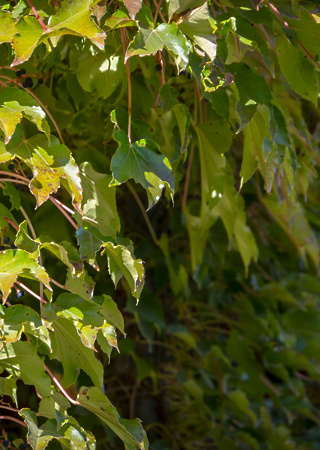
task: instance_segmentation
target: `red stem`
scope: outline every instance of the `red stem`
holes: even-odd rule
[[[52,379],[56,385],[61,391],[63,394],[72,404],[77,405],[78,403],[76,400],[72,399],[72,398],[65,390],[57,379],[52,373],[48,367],[44,364],[45,369]]]
[[[76,230],[78,230],[78,226],[77,225],[73,220],[66,212],[63,208],[54,197],[49,196],[50,201],[54,204],[67,219]]]
[[[27,428],[27,425],[23,422],[18,419],[15,418],[10,416],[0,416],[0,419],[3,420],[10,420],[16,422],[21,425]]]
[[[27,0],[30,7],[34,14],[36,18],[39,22],[45,31],[49,30],[48,29],[47,27],[42,20],[39,15],[37,11],[33,5],[31,1],[32,0]]]
[[[16,281],[16,285],[17,283],[22,289],[26,291],[41,302],[42,303],[49,303],[41,297],[37,295],[37,294],[22,283],[18,281]]]

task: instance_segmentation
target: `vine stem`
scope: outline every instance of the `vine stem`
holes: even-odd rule
[[[49,30],[48,29],[47,27],[42,20],[39,15],[37,11],[31,1],[32,0],[27,0],[28,3],[36,18],[45,31]]]
[[[128,137],[130,144],[131,142],[131,119],[132,99],[132,91],[131,84],[130,65],[129,60],[126,56],[127,44],[126,32],[125,28],[121,28],[121,34],[123,46],[123,50],[126,69],[127,78],[128,84]]]
[[[65,390],[57,379],[46,365],[45,363],[44,366],[44,367],[47,372],[50,376],[56,385],[61,391],[66,398],[74,405],[78,405],[79,403],[70,396]]]
[[[66,286],[65,286],[61,284],[55,280],[53,278],[49,277],[50,281],[57,286],[63,289],[67,289]]]
[[[159,0],[159,1],[158,5],[155,0],[153,0],[153,1],[156,6],[156,11],[153,22],[155,28],[156,25],[158,14],[161,13],[160,16],[165,23],[165,20],[160,10],[161,6],[163,0]]]
[[[31,295],[37,299],[42,303],[49,303],[41,297],[37,295],[37,294],[22,283],[18,281],[14,282],[19,285],[22,289],[26,291]]]
[[[76,230],[78,230],[78,226],[74,221],[67,213],[64,209],[60,204],[61,203],[54,198],[55,197],[49,196],[49,200],[57,207],[66,218]]]
[[[147,226],[149,230],[151,236],[155,244],[161,248],[159,241],[157,238],[149,218],[139,197],[131,183],[127,181],[127,184],[128,188],[132,194],[136,201],[140,209],[145,220]]]
[[[7,218],[4,219],[14,228],[18,231],[19,231],[19,226],[16,225],[11,219]]]
[[[156,2],[156,0],[153,0],[153,2],[156,7],[156,11],[154,21],[154,27],[156,24],[156,22],[158,14],[159,14],[163,22],[166,23],[165,17],[163,15],[160,9],[162,2],[162,0],[159,0],[159,3]]]
[[[74,214],[76,213],[71,209],[65,205],[60,201],[57,199],[53,197],[56,203],[58,204],[68,212],[73,215]]]
[[[34,240],[38,239],[34,229],[34,228],[30,219],[23,207],[20,204],[20,208],[19,208],[21,212],[25,218],[27,222]],[[43,298],[43,284],[44,283],[40,282],[40,297]],[[39,263],[42,267],[42,260],[41,251],[39,251]]]
[[[14,412],[19,412],[20,410],[16,408],[11,407],[6,405],[0,404],[0,408],[2,409],[6,409]]]
[[[27,428],[27,425],[23,422],[18,419],[15,418],[10,416],[0,416],[0,419],[3,420],[10,420],[15,422]]]

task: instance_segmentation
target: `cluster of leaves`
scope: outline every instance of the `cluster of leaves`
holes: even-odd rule
[[[317,408],[320,377],[319,364],[319,213],[318,175],[320,135],[318,105],[320,17],[313,1],[220,0],[116,1],[77,0],[8,2],[0,0],[0,184],[0,288],[2,295],[0,310],[0,385],[3,446],[45,448],[60,442],[62,448],[92,449],[97,445],[117,448],[119,436],[127,449],[148,449],[148,440],[136,413],[143,419],[152,448],[287,449],[318,448],[320,415]],[[110,362],[112,348],[120,350]]]

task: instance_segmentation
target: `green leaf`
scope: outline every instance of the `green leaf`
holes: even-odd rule
[[[131,41],[127,49],[126,58],[129,58],[135,55],[142,56],[155,54],[160,51],[165,47],[174,58],[178,69],[185,69],[188,63],[188,49],[185,36],[180,32],[175,23],[170,24],[161,24],[156,29],[148,28],[141,28],[135,37],[133,41]]]
[[[49,277],[44,268],[40,266],[32,256],[24,250],[17,249],[19,250],[9,250],[5,251],[0,254],[0,288],[3,294],[2,299],[4,303],[10,293],[11,288],[18,278],[20,276],[36,280],[44,284],[50,290],[51,290]]]
[[[65,283],[66,289],[76,294],[85,299],[90,301],[92,297],[95,284],[92,279],[85,270],[81,274],[76,276],[72,275],[72,272],[69,270],[67,274],[67,278]]]
[[[228,403],[233,409],[240,420],[243,419],[244,414],[248,416],[254,424],[255,420],[256,422],[256,416],[254,412],[250,407],[248,399],[246,395],[243,391],[237,390],[235,390],[228,395]]]
[[[224,183],[225,161],[224,153],[228,151],[232,142],[229,124],[218,117],[207,124],[196,127],[199,144],[201,171],[201,183],[202,213],[205,214],[207,207],[211,210],[223,195]]]
[[[163,189],[166,185],[169,189],[172,196],[174,192],[174,179],[169,161],[165,157],[155,153],[159,146],[153,141],[143,139],[130,145],[127,135],[122,131],[116,131],[113,138],[119,143],[119,147],[111,161],[111,169],[113,174],[113,178],[110,185],[118,185],[126,182],[129,178],[133,178],[136,182],[141,184],[147,191],[149,203],[148,210],[159,200]]]
[[[124,442],[126,450],[132,450],[139,449],[143,450],[147,449],[147,441],[144,432],[138,419],[128,420],[120,419],[116,410],[109,400],[98,388],[92,387],[86,388],[82,387],[77,399],[79,404],[93,413],[103,422],[115,432],[120,438]]]
[[[60,178],[66,179],[72,195],[73,204],[78,211],[81,211],[82,189],[79,174],[79,170],[70,152],[66,146],[59,143],[58,139],[53,136],[50,137],[50,146],[43,135],[36,135],[28,139],[24,139],[22,129],[18,127],[17,131],[7,147],[7,151],[13,155],[22,159],[32,170],[34,177],[31,181],[30,185],[30,189],[37,201],[37,208],[48,199],[49,195],[57,191],[60,186]]]
[[[29,253],[32,254],[33,259],[37,259],[39,255],[39,249],[40,243],[33,240],[29,235],[28,229],[28,225],[27,221],[24,221],[20,223],[18,233],[17,233],[15,241],[15,245],[17,245],[19,249],[24,250]]]
[[[313,102],[316,107],[317,105],[318,81],[314,66],[307,57],[300,47],[296,46],[294,42],[290,41],[286,33],[279,29],[277,32],[276,49],[278,53],[278,59],[281,70],[293,90],[303,97]],[[292,36],[294,36],[294,32],[292,30]]]
[[[275,173],[278,167],[278,153],[275,146],[272,143],[269,129],[270,115],[269,111],[266,106],[259,106],[254,116],[249,124],[244,128],[244,138],[243,157],[240,174],[244,182],[248,181],[254,173],[257,167],[259,167],[265,181],[265,188],[268,193],[270,193],[272,188]]]
[[[173,15],[177,15],[177,16],[185,11],[188,11],[198,7],[205,3],[205,0],[170,0],[169,3],[169,17],[170,21]]]
[[[213,21],[210,17],[209,9],[207,3],[198,8],[194,9],[183,16],[179,21],[178,28],[189,38],[193,41],[208,55],[210,60],[212,61],[215,59],[217,46],[216,41],[216,36],[212,33],[214,32],[213,25],[214,27]]]
[[[16,407],[18,407],[17,394],[17,390],[16,381],[11,375],[7,377],[0,377],[0,394],[3,398],[4,395],[10,396],[14,403],[15,403]]]
[[[27,440],[29,445],[35,450],[44,450],[52,439],[56,439],[61,442],[62,448],[67,448],[80,450],[84,450],[88,449],[93,450],[95,447],[95,441],[91,433],[86,433],[77,423],[73,418],[67,420],[59,430],[57,430],[57,424],[55,420],[51,419],[47,421],[40,427],[38,427],[37,418],[36,414],[28,408],[23,408],[19,413],[24,419],[28,427],[28,431]]]
[[[122,276],[124,276],[130,287],[132,295],[138,300],[144,283],[144,270],[142,261],[139,259],[134,259],[132,254],[127,247],[120,245],[115,245],[109,242],[103,244],[104,248],[103,253],[106,253],[108,260],[108,264],[109,272],[116,287]]]
[[[28,16],[21,17],[15,26],[18,33],[13,40],[13,46],[15,53],[15,59],[12,65],[18,65],[29,59],[36,47],[43,42],[46,42],[48,38],[70,34],[86,37],[92,41],[99,49],[104,50],[105,33],[94,23],[90,16],[90,12],[91,0],[74,0],[71,5],[68,1],[64,0],[59,5],[54,15],[51,16],[48,25],[47,30],[44,30],[36,18]]]
[[[103,244],[103,237],[99,234],[95,228],[86,226],[80,226],[76,232],[77,239],[80,249],[81,260],[87,260],[89,264],[90,264],[98,270],[99,270],[96,260],[96,254]]]
[[[11,12],[7,11],[0,10],[0,43],[7,42],[11,42],[13,37],[16,32],[15,27],[15,22],[13,18],[11,16]]]
[[[48,375],[45,373],[43,360],[37,355],[36,347],[31,342],[21,341],[12,343],[8,343],[2,346],[0,353],[0,366],[2,370],[6,370],[14,376],[22,379],[25,384],[35,386],[39,391],[42,396],[46,396],[50,395],[51,389],[51,381]]]
[[[82,219],[89,222],[91,225],[96,226],[102,235],[115,237],[120,230],[120,222],[117,211],[115,197],[116,189],[109,186],[111,181],[111,176],[96,172],[92,167],[90,163],[83,163],[80,168],[80,174],[83,190],[83,215]]]
[[[16,209],[18,211],[21,205],[21,199],[18,191],[15,187],[11,182],[7,182],[9,183],[5,183],[5,188],[3,189],[3,193],[4,195],[8,195],[10,198],[11,205],[11,210]]]
[[[124,58],[123,54],[112,54],[109,56],[105,53],[99,52],[98,54],[94,55],[89,54],[84,58],[80,60],[77,72],[77,78],[82,88],[86,91],[93,93],[97,98],[100,97],[107,99],[113,95],[119,97],[123,92],[126,87],[127,83],[126,71],[124,63]]]
[[[106,19],[105,24],[106,29],[114,29],[124,27],[134,26],[138,26],[138,23],[134,20],[130,19],[126,12],[120,9],[118,9],[112,16]]]
[[[84,346],[78,334],[75,326],[72,321],[62,317],[60,317],[52,323],[52,328],[54,329],[54,333],[52,336],[52,346],[53,352],[50,356],[57,359],[62,363],[64,374],[62,381],[63,386],[68,387],[73,384],[74,384],[77,379],[80,368],[89,375],[95,386],[102,386],[103,382],[103,369],[101,364],[95,357],[94,351]]]
[[[124,322],[123,317],[121,313],[118,309],[117,305],[112,299],[110,296],[103,294],[102,299],[103,297],[103,302],[101,310],[101,312],[103,316],[107,321],[109,323],[120,330],[123,335],[125,336],[124,327]]]
[[[0,327],[2,331],[0,341],[7,342],[15,342],[21,338],[21,334],[24,330],[24,324],[28,322],[33,322],[36,327],[40,327],[43,325],[41,320],[38,314],[31,308],[27,306],[17,304],[17,305],[6,308],[4,316],[0,320]]]

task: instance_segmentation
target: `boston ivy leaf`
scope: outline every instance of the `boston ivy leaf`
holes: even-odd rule
[[[0,394],[3,398],[4,395],[10,396],[13,401],[18,408],[17,394],[17,390],[16,381],[11,375],[7,377],[0,377]]]
[[[53,439],[60,441],[64,448],[72,448],[80,450],[93,450],[95,447],[95,441],[91,433],[86,432],[77,424],[76,420],[72,418],[67,419],[62,426],[58,429],[56,420],[50,419],[38,428],[37,415],[28,408],[23,408],[19,413],[24,419],[28,427],[27,442],[34,450],[41,450],[46,448],[49,442]]]
[[[10,293],[11,287],[17,280],[18,276],[34,279],[45,284],[48,289],[51,290],[49,277],[43,267],[38,264],[36,260],[32,258],[30,254],[23,250],[18,249],[16,250],[9,250],[2,252],[0,260],[0,288],[3,294],[2,298],[4,303]]]
[[[245,127],[244,132],[245,140],[244,138],[243,157],[240,175],[243,179],[243,182],[247,182],[249,178],[253,175],[258,166],[264,178],[267,192],[271,191],[274,176],[278,165],[277,162],[277,153],[272,143],[269,129],[270,115],[269,110],[264,106],[259,106],[251,122]]]
[[[97,252],[103,244],[103,236],[93,227],[83,225],[83,226],[79,227],[76,233],[77,239],[80,249],[81,259],[86,261],[98,270],[99,270],[96,260],[96,254]]]
[[[109,186],[111,181],[111,176],[96,172],[92,167],[90,163],[84,163],[80,168],[80,174],[83,190],[83,215],[82,219],[89,222],[91,225],[96,226],[103,235],[115,237],[120,230],[120,223],[117,211],[115,197],[116,189]]]
[[[276,49],[278,53],[278,59],[281,71],[294,91],[303,97],[311,101],[317,106],[318,81],[316,73],[313,65],[306,56],[304,52],[295,43],[290,40],[290,34],[289,36],[281,30],[277,31]],[[289,30],[293,37],[294,32]]]
[[[178,69],[185,69],[188,63],[188,49],[185,36],[180,32],[175,23],[170,24],[161,24],[156,29],[148,28],[141,28],[133,41],[130,42],[125,56],[128,58],[135,55],[144,56],[154,54],[161,50],[165,47],[175,59]]]
[[[6,370],[16,378],[21,378],[25,384],[36,386],[42,396],[46,396],[50,395],[51,389],[51,379],[45,373],[43,360],[37,355],[36,347],[30,342],[22,341],[12,343],[8,343],[1,348],[0,355],[0,366],[2,370]]]
[[[207,3],[198,8],[194,9],[183,16],[179,21],[178,26],[181,31],[192,40],[208,55],[210,60],[214,60],[216,53],[217,44],[216,43],[216,38],[213,32],[214,30],[212,26],[213,19],[211,19]]]
[[[124,276],[130,287],[131,292],[138,300],[144,283],[144,271],[142,261],[139,259],[134,259],[131,252],[127,247],[120,245],[115,245],[109,242],[103,244],[104,248],[103,253],[107,253],[109,272],[116,287],[122,275]]]
[[[24,323],[29,322],[33,322],[36,327],[42,326],[42,322],[38,314],[32,308],[22,305],[16,304],[18,305],[6,307],[5,313],[0,321],[0,328],[2,331],[0,341],[9,342],[15,342],[20,339],[22,331],[24,330]]]
[[[64,371],[64,375],[62,381],[63,386],[67,387],[75,383],[80,369],[81,369],[89,375],[95,386],[102,386],[103,380],[103,369],[101,363],[95,358],[94,351],[84,346],[72,321],[63,317],[58,317],[52,324],[52,328],[54,329],[54,333],[52,336],[52,346],[53,352],[50,356],[61,361]]]
[[[131,18],[131,19],[135,19],[136,14],[138,13],[141,8],[142,0],[124,0],[124,3],[128,11]]]
[[[175,15],[177,16],[184,12],[194,8],[197,8],[205,3],[205,0],[170,0],[169,3],[169,19],[171,20],[172,16]]]
[[[115,407],[111,403],[107,397],[102,393],[100,389],[93,387],[86,388],[82,387],[77,399],[79,404],[93,413],[119,436],[125,444],[127,450],[132,450],[139,449],[144,450],[148,448],[147,443],[147,439],[138,419],[128,420],[120,419]]]
[[[104,324],[103,316],[99,312],[101,308],[100,305],[84,299],[77,295],[64,293],[60,295],[54,304],[57,316],[61,316],[72,320],[83,343],[87,347],[93,349],[96,336],[98,331]]]
[[[224,153],[229,150],[232,140],[229,124],[220,118],[217,118],[208,124],[198,126],[196,130],[199,142],[201,172],[202,212],[205,213],[207,205],[211,209],[219,200],[223,194],[224,180],[225,160]]]
[[[35,135],[29,139],[24,138],[21,128],[19,126],[16,132],[10,143],[7,147],[7,151],[13,155],[22,159],[31,169],[34,176],[30,184],[30,190],[36,198],[38,207],[47,200],[50,194],[56,192],[60,186],[60,178],[66,178],[70,190],[75,208],[81,211],[82,189],[79,174],[79,170],[69,150],[66,146],[59,143],[58,139],[53,136],[50,137],[50,146],[43,135]]]
[[[95,96],[107,99],[112,96],[118,98],[123,92],[127,85],[127,80],[123,54],[114,54],[114,49],[108,47],[110,52],[100,52],[95,55],[88,54],[86,57],[81,59],[77,71],[77,78],[82,88],[86,91],[92,92]]]
[[[120,330],[123,335],[125,336],[124,327],[124,322],[123,317],[121,313],[118,309],[117,305],[112,299],[110,296],[103,294],[102,299],[103,297],[102,309],[101,307],[101,312],[103,316],[107,321],[109,323]]]
[[[95,284],[92,279],[84,269],[81,274],[77,276],[73,276],[70,269],[67,274],[67,278],[65,283],[66,289],[78,295],[84,299],[91,300]]]
[[[11,42],[13,37],[16,32],[15,26],[15,22],[11,15],[10,11],[6,11],[0,10],[0,43],[7,42]]]
[[[111,28],[109,29],[114,29],[123,27],[134,26],[138,27],[138,23],[134,20],[130,19],[126,12],[120,9],[118,9],[112,16],[106,19],[105,24],[106,29]]]
[[[4,183],[5,186],[3,190],[3,194],[9,196],[11,204],[11,210],[15,209],[18,210],[19,210],[21,203],[21,198],[19,192],[11,182],[7,182],[9,183]]]
[[[19,248],[19,249],[24,250],[29,253],[31,253],[36,260],[39,254],[38,248],[39,250],[40,243],[35,241],[29,236],[28,227],[27,221],[24,221],[20,223],[18,232],[16,236],[15,243]]]
[[[16,102],[5,102],[0,108],[0,127],[5,135],[5,143],[8,143],[15,130],[17,123],[19,123],[22,117],[22,107]]]
[[[130,145],[127,135],[122,131],[116,131],[113,138],[119,143],[119,147],[111,161],[111,169],[113,174],[113,178],[110,185],[118,185],[125,182],[130,178],[141,184],[147,191],[149,203],[148,210],[159,200],[163,189],[165,185],[170,189],[172,195],[174,191],[174,179],[169,161],[165,157],[155,153],[159,146],[153,141],[143,139]]]
[[[105,34],[94,22],[90,16],[90,12],[91,0],[75,0],[71,3],[65,0],[59,4],[54,15],[52,15],[48,24],[48,29],[44,30],[36,18],[28,16],[24,16],[20,18],[16,25],[16,29],[18,33],[13,40],[13,46],[16,56],[12,65],[17,65],[29,59],[36,47],[42,42],[46,42],[48,38],[55,36],[60,36],[68,34],[73,34],[86,37],[89,39],[103,51],[104,45]]]

